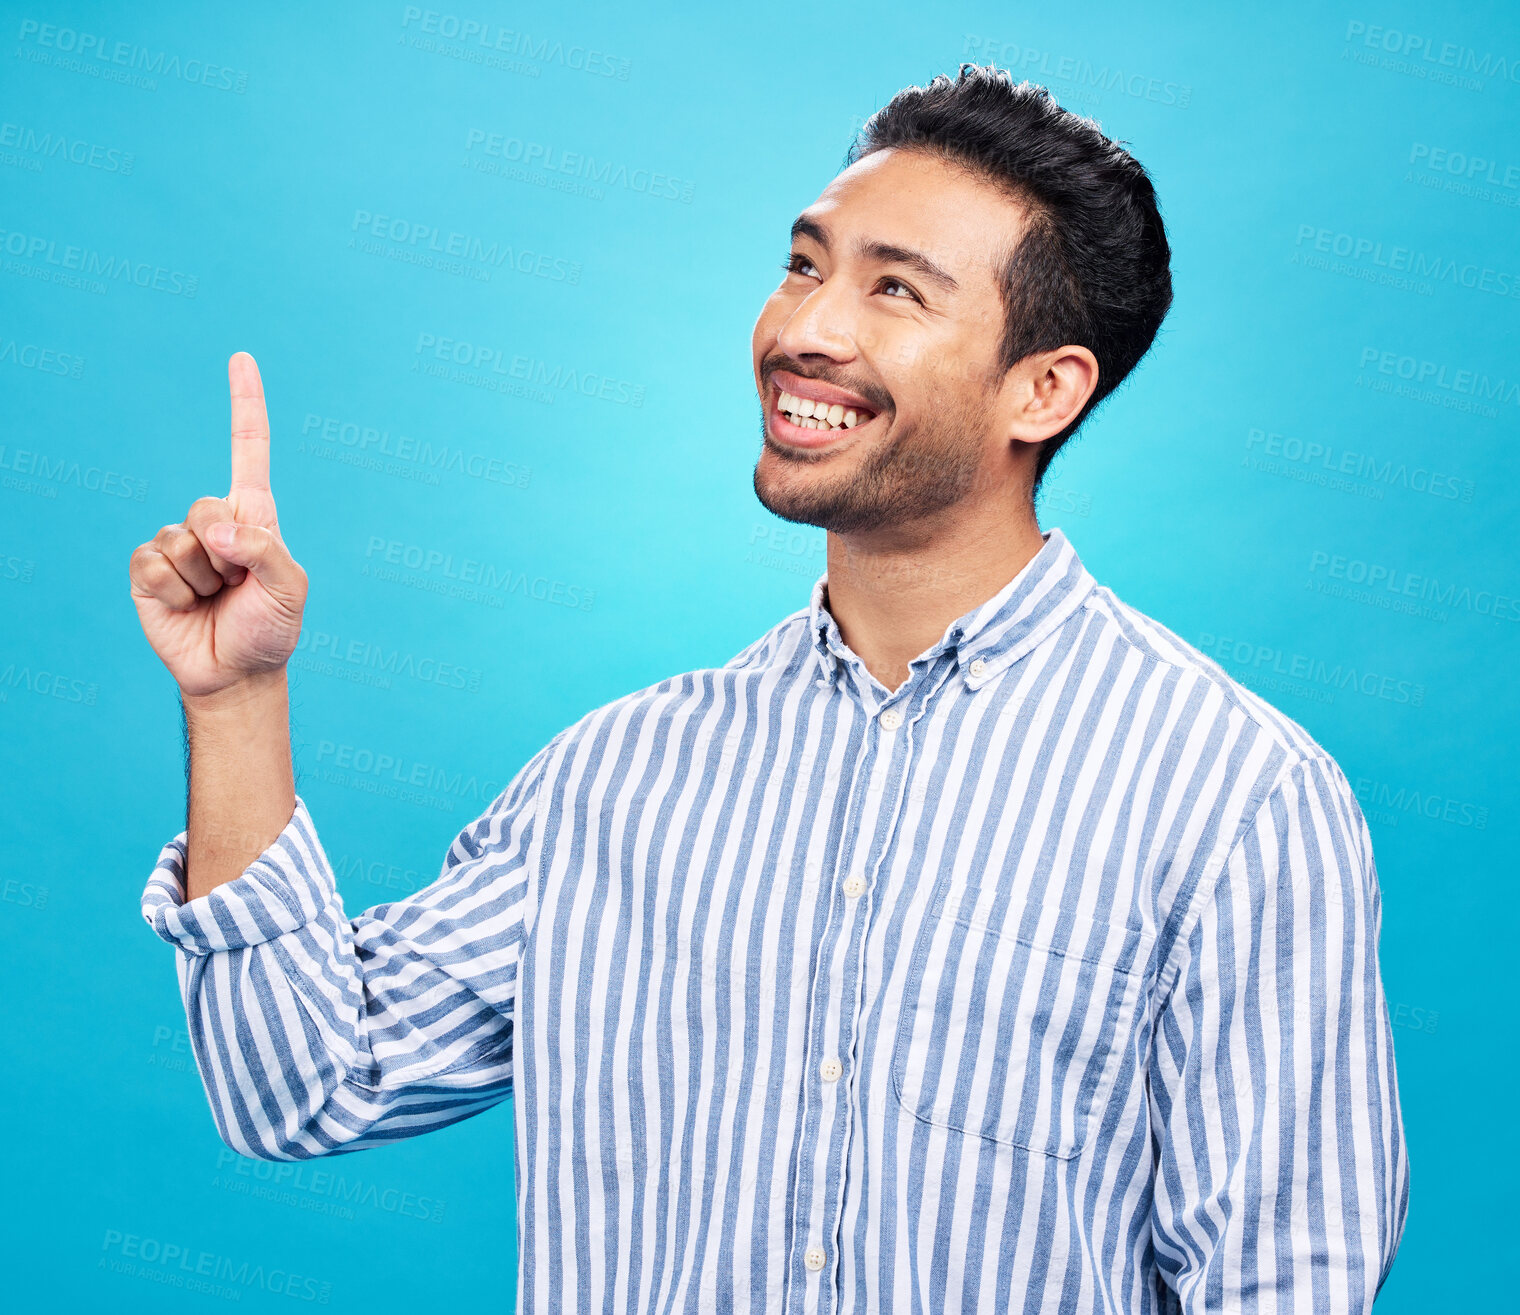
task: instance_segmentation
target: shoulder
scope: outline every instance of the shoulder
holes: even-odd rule
[[[628,693],[591,710],[560,732],[542,752],[549,774],[580,753],[594,752],[598,755],[652,729],[679,727],[681,735],[693,734],[704,722],[703,714],[723,705],[732,705],[765,684],[806,677],[815,658],[808,640],[809,608],[801,608],[778,622],[719,667],[699,668],[671,676]]]
[[[1320,857],[1314,872],[1300,875],[1316,890],[1334,885],[1337,899],[1349,898],[1343,889],[1376,901],[1371,835],[1352,786],[1337,760],[1304,726],[1237,681],[1214,660],[1170,629],[1098,585],[1086,604],[1098,624],[1114,628],[1115,640],[1175,682],[1178,704],[1192,711],[1179,719],[1178,746],[1211,744],[1200,760],[1209,761],[1208,809],[1218,820],[1207,841],[1191,855],[1198,883],[1185,883],[1183,905],[1173,911],[1182,932],[1196,923],[1202,900],[1227,880],[1233,890],[1242,881],[1259,893],[1274,883],[1275,875],[1254,866],[1266,835],[1274,835],[1273,849],[1288,859],[1308,852],[1311,843]],[[1250,853],[1236,866],[1229,861],[1246,853]],[[1248,833],[1258,838],[1247,846]]]
[[[1180,756],[1211,763],[1209,793],[1221,815],[1210,860],[1218,864],[1250,828],[1273,811],[1278,818],[1290,804],[1312,798],[1317,805],[1333,812],[1345,833],[1355,838],[1364,856],[1370,853],[1370,835],[1355,792],[1341,765],[1307,728],[1234,678],[1216,661],[1163,624],[1117,597],[1110,588],[1099,585],[1091,591],[1084,610],[1097,624],[1111,629],[1113,642],[1132,651],[1138,661],[1148,664],[1173,685],[1173,706],[1179,709],[1173,733]]]
[[[1280,773],[1305,760],[1331,758],[1327,751],[1304,726],[1231,676],[1217,661],[1152,617],[1120,599],[1109,587],[1098,585],[1091,590],[1085,606],[1087,613],[1113,632],[1114,642],[1133,651],[1140,661],[1162,670],[1184,696],[1192,698],[1197,710],[1193,720],[1234,740],[1248,739],[1259,742],[1277,764]]]

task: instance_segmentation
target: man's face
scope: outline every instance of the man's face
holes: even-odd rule
[[[757,497],[775,515],[844,534],[910,526],[1008,478],[1009,440],[1005,435],[997,354],[1004,316],[996,275],[1021,232],[1023,210],[1007,194],[928,153],[888,149],[868,156],[838,176],[797,221],[787,274],[763,307],[752,336],[753,362],[763,414],[763,448],[753,476]]]

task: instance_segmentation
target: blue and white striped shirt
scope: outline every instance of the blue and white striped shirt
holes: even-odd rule
[[[184,833],[165,846],[141,902],[152,929],[174,944],[193,1048],[220,1136],[246,1156],[288,1160],[359,1150],[438,1128],[514,1097],[521,1311],[1364,1311],[1390,1266],[1405,1222],[1408,1176],[1390,1028],[1378,967],[1379,894],[1368,829],[1343,772],[1306,731],[1229,678],[1217,665],[1095,582],[1060,529],[1048,530],[1041,550],[997,595],[956,621],[890,692],[843,642],[820,578],[810,601],[722,667],[673,677],[593,711],[552,739],[451,845],[436,882],[350,919],[304,801],[273,844],[235,880],[183,902]]]

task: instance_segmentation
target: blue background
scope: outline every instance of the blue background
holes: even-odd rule
[[[1341,762],[1371,821],[1385,905],[1381,946],[1414,1179],[1408,1232],[1379,1309],[1410,1312],[1504,1301],[1515,1267],[1513,990],[1516,693],[1520,28],[1513,5],[1274,6],[1271,16],[1125,4],[827,8],[469,4],[502,52],[447,41],[402,5],[4,5],[0,30],[0,756],[8,785],[0,850],[0,925],[6,974],[7,1282],[19,1305],[123,1311],[221,1307],[175,1285],[175,1247],[265,1269],[236,1288],[246,1309],[370,1301],[510,1307],[516,1258],[508,1107],[417,1141],[293,1170],[236,1158],[217,1140],[187,1045],[171,954],[137,915],[143,879],[184,815],[175,689],[142,638],[127,591],[131,549],[228,481],[226,359],[244,348],[260,361],[272,414],[274,487],[286,538],[312,581],[293,694],[299,777],[353,912],[427,884],[450,841],[533,751],[586,710],[673,673],[723,661],[806,599],[823,565],[822,534],[770,518],[750,490],[759,437],[748,333],[784,257],[787,225],[835,173],[854,128],[897,89],[973,58],[1012,66],[1129,144],[1156,180],[1175,253],[1176,305],[1151,356],[1051,470],[1040,523],[1064,529],[1099,580],[1203,649],[1309,729]],[[486,560],[522,588],[453,597],[441,558]],[[478,258],[418,264],[418,226]],[[495,361],[476,375],[436,356],[444,339]],[[387,781],[418,766],[449,781],[404,795]],[[110,260],[142,281],[76,271],[80,259]],[[414,449],[461,454],[461,469],[433,468]]]

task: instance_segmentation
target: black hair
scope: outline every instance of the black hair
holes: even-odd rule
[[[1006,188],[1025,208],[1028,226],[1022,239],[995,270],[1006,314],[997,364],[1003,373],[1030,355],[1069,344],[1087,347],[1099,363],[1099,381],[1084,407],[1063,430],[1044,441],[1037,456],[1033,486],[1036,491],[1052,459],[1099,403],[1117,388],[1148,351],[1172,302],[1169,247],[1151,178],[1121,143],[1106,138],[1095,122],[1059,107],[1045,87],[1025,81],[1015,84],[1007,70],[964,63],[954,81],[942,73],[925,86],[904,88],[864,124],[846,155],[846,167],[871,153],[890,148],[926,150]]]

